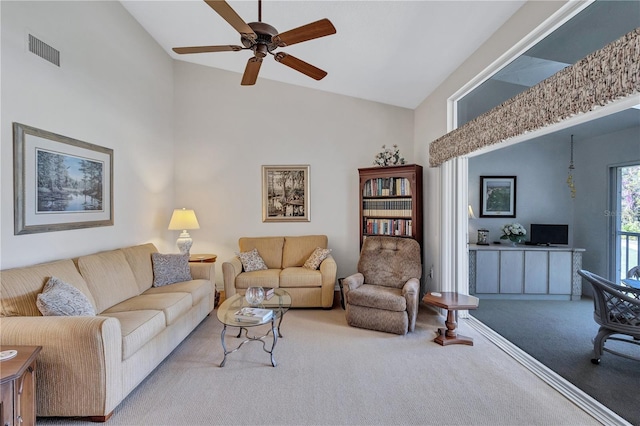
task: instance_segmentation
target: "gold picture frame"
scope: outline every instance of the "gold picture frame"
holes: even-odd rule
[[[309,165],[262,165],[262,202],[263,222],[310,222]]]

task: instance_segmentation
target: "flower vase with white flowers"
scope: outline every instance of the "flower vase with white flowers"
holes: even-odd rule
[[[382,151],[375,155],[373,164],[377,166],[390,166],[401,165],[405,164],[405,160],[400,154],[398,146],[394,144],[393,149],[385,147],[387,146],[382,144]]]
[[[502,227],[503,234],[499,239],[506,239],[510,240],[514,244],[523,242],[527,233],[525,228],[521,224],[517,223],[513,223],[511,224],[507,224]]]

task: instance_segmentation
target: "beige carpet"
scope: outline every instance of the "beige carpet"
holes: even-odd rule
[[[285,316],[282,328],[283,338],[278,340],[275,352],[277,367],[271,367],[268,354],[264,352],[260,343],[250,342],[228,357],[225,368],[218,367],[222,357],[220,338],[221,325],[212,314],[117,408],[107,425],[248,425],[259,424],[294,425],[586,425],[599,423],[461,320],[461,333],[475,338],[475,345],[442,347],[432,342],[434,331],[444,319],[422,305],[415,333],[399,336],[349,327],[346,323],[343,310],[291,310]],[[38,425],[68,424],[75,425],[92,424],[84,421],[71,419],[38,418]],[[226,334],[231,347],[235,338]]]

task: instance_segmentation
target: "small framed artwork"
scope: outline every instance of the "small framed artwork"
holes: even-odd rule
[[[263,165],[262,170],[262,200],[263,222],[291,222],[310,221],[309,165],[295,165],[269,166]]]
[[[480,217],[501,217],[516,218],[516,176],[480,176]]]
[[[14,143],[14,234],[19,235],[113,225],[113,150],[18,123],[13,123]]]

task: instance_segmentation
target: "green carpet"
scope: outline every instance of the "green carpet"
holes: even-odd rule
[[[590,361],[593,356],[592,340],[599,327],[593,319],[593,301],[586,298],[580,301],[545,301],[495,300],[481,299],[478,310],[470,312],[473,316],[583,391],[633,424],[640,425],[640,386],[640,362],[627,359],[605,352],[602,356],[600,365],[594,365]],[[638,346],[610,341],[606,345],[639,357]]]

